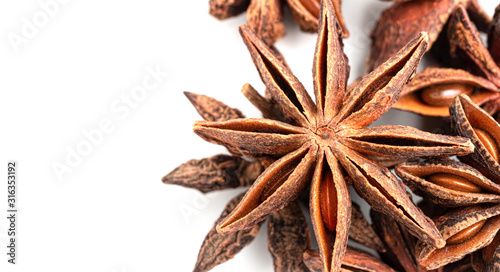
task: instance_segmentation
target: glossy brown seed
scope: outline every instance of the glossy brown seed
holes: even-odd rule
[[[473,128],[475,132],[479,139],[486,149],[494,159],[498,162],[499,154],[498,147],[495,140],[493,138],[490,134],[483,130],[477,128]]]
[[[452,245],[459,244],[464,242],[470,239],[476,235],[481,230],[483,226],[486,222],[486,220],[482,220],[459,232],[452,236],[446,240],[447,244]]]
[[[321,212],[323,220],[327,228],[331,231],[335,231],[337,222],[337,211],[336,213],[337,205],[337,194],[336,192],[332,174],[328,172],[325,176],[321,185],[320,197],[321,205]]]
[[[481,188],[475,185],[475,184],[464,178],[459,176],[447,173],[438,173],[428,176],[427,180],[435,184],[442,186],[446,188],[452,189],[457,191],[473,193],[477,193],[481,192]]]
[[[320,2],[317,0],[300,0],[300,2],[311,14],[317,18],[319,17],[320,6]]]
[[[461,84],[442,84],[438,85],[434,85],[421,91],[421,99],[427,104],[433,106],[449,106],[453,100],[457,95],[462,94],[470,95],[473,91],[473,87],[469,85]]]

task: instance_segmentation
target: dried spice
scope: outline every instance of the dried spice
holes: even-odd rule
[[[382,255],[383,260],[399,271],[414,272],[426,272],[427,270],[419,266],[415,257],[415,245],[416,241],[414,237],[410,235],[406,229],[393,219],[388,216],[377,212],[371,209],[370,214],[374,227],[379,235],[381,236],[387,250]]]
[[[483,271],[488,272],[499,271],[500,267],[500,232],[497,232],[496,236],[491,243],[480,251],[474,252],[472,255],[472,259],[471,263],[475,271]]]
[[[182,164],[166,175],[162,179],[163,183],[180,185],[185,187],[197,189],[204,193],[223,189],[240,187],[251,185],[259,175],[263,172],[264,168],[260,162],[256,161],[251,162],[238,157],[225,155],[218,155],[198,160],[190,160]]]
[[[489,102],[495,101],[500,97],[499,88],[487,79],[469,73],[469,72],[459,69],[429,67],[416,74],[413,80],[403,87],[402,94],[399,100],[395,103],[393,107],[398,109],[410,111],[420,114],[430,116],[449,116],[449,106],[454,98],[460,94],[465,94],[469,95],[473,102],[479,105],[489,105]]]
[[[482,204],[449,211],[435,220],[436,226],[447,242],[446,246],[440,249],[434,247],[418,241],[416,248],[417,254],[417,259],[420,264],[428,269],[435,269],[447,264],[461,259],[468,254],[476,251],[486,246],[492,242],[496,234],[500,228],[500,205]]]
[[[287,32],[283,23],[283,8],[285,4],[285,0],[210,0],[210,14],[219,19],[224,19],[238,15],[246,10],[247,18],[247,26],[261,39],[268,45],[272,45]],[[292,14],[302,30],[308,32],[317,32],[320,6],[320,0],[286,0],[286,3],[291,10]],[[344,20],[340,8],[341,0],[331,0],[342,28],[344,37],[348,37],[349,34],[345,26]]]
[[[387,265],[377,258],[370,254],[350,247],[347,248],[340,270],[346,272],[350,271],[357,272],[396,272],[392,268]],[[304,254],[304,262],[307,266],[311,272],[321,272],[323,268],[322,260],[318,251],[307,250]]]
[[[435,42],[446,23],[450,15],[459,4],[461,4],[466,7],[474,22],[481,31],[486,31],[491,20],[487,14],[481,9],[476,0],[442,0],[438,1],[420,0],[402,2],[396,3],[384,11],[371,35],[372,39],[371,53],[368,59],[368,65],[367,70],[371,71],[386,60],[395,53],[421,31],[426,31],[429,36],[429,44],[431,45]]]
[[[294,199],[311,183],[311,194],[310,207],[313,224],[325,271],[338,271],[345,251],[351,208],[350,196],[344,176],[349,175],[358,191],[375,209],[393,216],[419,238],[438,247],[443,246],[444,241],[432,224],[414,205],[406,194],[404,186],[385,168],[370,160],[359,153],[398,158],[410,158],[422,156],[448,156],[456,154],[463,155],[472,151],[472,144],[466,139],[425,133],[412,128],[399,126],[366,127],[386,112],[399,96],[400,87],[413,75],[427,44],[425,34],[416,37],[396,55],[367,76],[349,93],[345,93],[348,70],[347,59],[342,51],[341,31],[336,21],[333,6],[329,1],[324,1],[321,14],[319,35],[313,68],[316,100],[316,105],[303,87],[279,57],[246,27],[241,27],[240,31],[267,88],[282,113],[298,125],[293,125],[268,119],[237,119],[224,122],[195,122],[194,131],[205,140],[225,146],[241,155],[250,157],[275,156],[279,159],[267,168],[252,186],[236,209],[218,225],[218,232],[225,233],[247,228],[264,219],[270,212],[281,209]]]
[[[274,270],[275,272],[302,271],[308,271],[302,259],[303,257],[303,252],[307,250],[310,246],[310,234],[307,222],[299,206],[296,202],[293,202],[283,209],[270,213],[268,224],[268,246],[273,258]]]
[[[385,247],[381,240],[375,231],[366,219],[363,214],[358,204],[352,201],[352,210],[351,225],[349,229],[349,238],[365,246],[376,250],[379,252],[385,252]]]
[[[474,74],[484,77],[490,81],[498,87],[500,87],[500,69],[496,64],[487,49],[484,45],[475,26],[471,21],[465,9],[462,5],[458,5],[450,18],[446,32],[439,46],[435,48],[438,55],[442,57],[442,61],[456,67],[463,67]]]
[[[461,95],[455,98],[455,99],[450,107],[450,111],[452,128],[455,134],[471,139],[475,147],[474,152],[469,155],[460,157],[461,160],[475,168],[492,181],[496,183],[500,183],[500,166],[498,162],[498,151],[500,135],[500,125],[489,115],[483,110],[476,105],[465,95]]]
[[[467,94],[477,105],[483,105],[494,114],[498,106],[500,82],[500,71],[486,48],[481,41],[478,33],[469,18],[465,9],[462,5],[458,5],[450,17],[447,29],[444,33],[446,42],[441,41],[438,47],[434,47],[434,51],[452,66],[464,69],[440,68],[428,68],[416,75],[413,81],[404,87],[401,98],[394,106],[396,108],[415,112],[420,114],[432,116],[448,116],[448,108],[453,98],[459,94]],[[472,74],[462,69],[471,70]]]
[[[190,188],[195,188],[205,193],[217,190],[251,185],[255,179],[264,169],[263,165],[270,165],[269,158],[262,158],[257,161],[248,161],[239,157],[224,155],[219,155],[199,160],[191,160],[179,166],[161,180],[167,184],[175,184]],[[302,261],[303,252],[310,246],[310,236],[305,217],[302,213],[298,204],[292,203],[283,209],[270,214],[269,227],[269,248],[273,256],[276,271],[307,271]],[[231,259],[242,249],[252,241],[260,229],[261,222],[251,228],[226,234],[217,233],[216,227],[217,223],[231,212],[242,198],[243,193],[230,201],[219,219],[206,237],[201,247],[194,270],[198,272],[210,270],[214,267]],[[187,97],[201,116],[206,120],[221,121],[244,117],[240,111],[229,107],[223,103],[210,97],[185,92]],[[262,97],[261,102],[273,103]]]
[[[244,194],[241,194],[234,198],[228,203],[220,217],[214,226],[206,236],[200,249],[195,267],[193,271],[196,272],[203,272],[211,270],[212,268],[233,258],[239,251],[254,240],[255,236],[259,233],[261,223],[253,226],[252,228],[227,234],[219,234],[216,230],[217,223],[231,212],[241,200]]]
[[[246,10],[250,4],[250,0],[209,0],[209,4],[210,8],[209,13],[213,16],[219,19],[226,19],[240,14]]]
[[[464,206],[473,205],[481,203],[500,203],[500,185],[491,181],[474,168],[461,162],[448,159],[442,160],[434,160],[422,162],[416,162],[404,163],[396,166],[395,170],[397,175],[409,186],[414,193],[423,197],[428,200],[440,205],[449,206]]]
[[[224,121],[239,118],[244,118],[245,116],[237,109],[229,107],[223,103],[217,100],[207,96],[203,95],[196,94],[188,92],[183,92],[204,120],[211,121]]]
[[[417,194],[439,205],[455,207],[460,206],[467,206],[463,208],[452,208],[434,220],[440,232],[446,240],[446,246],[439,249],[421,242],[417,244],[417,257],[419,264],[429,269],[435,269],[447,264],[455,262],[463,258],[467,255],[473,253],[472,264],[478,272],[488,267],[493,270],[498,265],[495,252],[498,248],[500,242],[494,240],[500,227],[500,205],[500,186],[498,182],[500,175],[493,171],[498,160],[498,147],[496,134],[500,127],[493,118],[476,105],[465,95],[460,95],[454,99],[450,109],[453,129],[456,134],[469,137],[475,146],[475,152],[460,159],[475,167],[463,163],[448,159],[433,160],[421,162],[408,162],[396,166],[395,171],[410,188]],[[455,269],[465,269],[466,265],[457,265]]]
[[[261,162],[257,161],[248,161],[236,156],[220,155],[210,157],[197,160],[190,160],[180,165],[162,178],[162,183],[180,185],[189,188],[193,188],[205,193],[217,190],[251,185],[259,175],[263,172],[264,168]],[[238,109],[234,109],[219,101],[210,97],[187,92],[184,92],[186,96],[193,105],[203,119],[210,121],[224,121],[237,118],[243,118],[244,116]]]

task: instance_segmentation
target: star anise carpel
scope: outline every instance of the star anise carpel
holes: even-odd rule
[[[263,156],[271,156],[277,159],[257,179],[232,213],[218,224],[217,229],[221,234],[248,228],[263,220],[269,213],[282,208],[292,201],[310,184],[310,212],[323,264],[323,271],[338,271],[345,252],[351,213],[351,203],[346,176],[350,178],[357,191],[374,209],[392,216],[406,227],[411,233],[427,243],[442,248],[444,240],[430,220],[424,216],[408,197],[404,186],[388,169],[369,159],[365,155],[372,155],[397,158],[414,158],[424,156],[448,156],[469,154],[473,149],[470,141],[460,137],[437,135],[402,126],[384,126],[369,128],[367,127],[385,113],[399,97],[401,87],[412,77],[427,46],[427,36],[424,32],[413,39],[395,55],[366,76],[350,91],[346,93],[346,84],[349,72],[348,61],[342,50],[341,30],[336,19],[331,1],[322,1],[319,30],[313,67],[315,103],[299,81],[275,53],[246,26],[240,27],[240,32],[263,81],[280,110],[293,124],[267,119],[245,118],[219,122],[198,121],[194,125],[194,132],[207,141],[226,146],[233,154],[255,158]]]

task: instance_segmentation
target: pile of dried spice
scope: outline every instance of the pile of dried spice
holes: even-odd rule
[[[202,243],[194,271],[207,271],[229,260],[253,240],[266,221],[268,229],[268,247],[277,271],[500,271],[500,126],[497,122],[500,116],[500,5],[492,20],[475,0],[399,0],[383,12],[372,34],[373,43],[367,65],[367,74],[347,86],[350,68],[343,50],[342,37],[347,37],[338,0],[288,0],[287,4],[303,29],[318,31],[313,68],[315,102],[301,83],[293,74],[282,56],[272,44],[284,33],[280,0],[210,0],[211,13],[218,18],[226,18],[247,10],[248,26],[240,26],[240,33],[266,88],[264,97],[247,83],[241,91],[261,112],[264,118],[247,118],[238,110],[210,97],[186,92],[188,98],[204,120],[194,123],[194,132],[206,141],[225,146],[229,153],[184,163],[162,178],[163,182],[197,189],[204,193],[222,189],[249,186],[247,191],[231,200]],[[368,127],[392,107],[429,116],[440,116],[451,123],[448,135],[431,134],[411,127],[391,125]],[[351,199],[349,184],[371,206],[371,224]],[[437,65],[416,72],[423,55],[435,56]],[[378,252],[377,256],[347,245],[349,238]],[[478,30],[487,33],[487,45],[483,44]],[[414,202],[409,190],[423,199],[418,203]],[[311,234],[317,242],[318,248],[311,248]]]

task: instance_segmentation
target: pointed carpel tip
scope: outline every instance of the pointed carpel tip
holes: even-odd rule
[[[186,97],[191,103],[195,103],[193,102],[197,99],[196,98],[198,95],[194,93],[186,91],[183,91],[183,93]]]
[[[421,38],[423,42],[428,43],[429,43],[429,36],[428,32],[424,31],[422,31],[421,33],[420,31]]]
[[[224,220],[222,221],[216,225],[216,229],[217,233],[222,234],[228,233],[229,232],[226,225],[226,220]]]
[[[162,183],[167,184],[171,184],[169,176],[171,174],[168,174],[164,176],[161,178]]]
[[[203,121],[195,121],[192,126],[193,128],[193,130],[196,134],[206,127],[203,125],[207,122]]]
[[[454,98],[454,99],[458,101],[458,103],[462,105],[466,103],[470,104],[474,104],[470,99],[470,97],[465,94],[459,94],[459,95]],[[454,101],[451,103],[454,104]]]
[[[243,24],[238,27],[238,29],[240,34],[244,39],[248,34],[248,33],[250,30],[247,25]]]
[[[471,140],[472,139],[467,139],[466,145],[465,143],[467,149],[466,152],[468,152],[470,154],[474,152],[475,148],[475,146]]]
[[[463,14],[467,14],[467,12],[465,6],[461,3],[460,3],[456,6],[455,11],[455,12],[459,12]]]
[[[322,17],[324,17],[328,14],[332,15],[336,17],[335,11],[332,3],[330,1],[332,0],[321,0],[320,11],[320,18],[318,19],[322,20]]]

